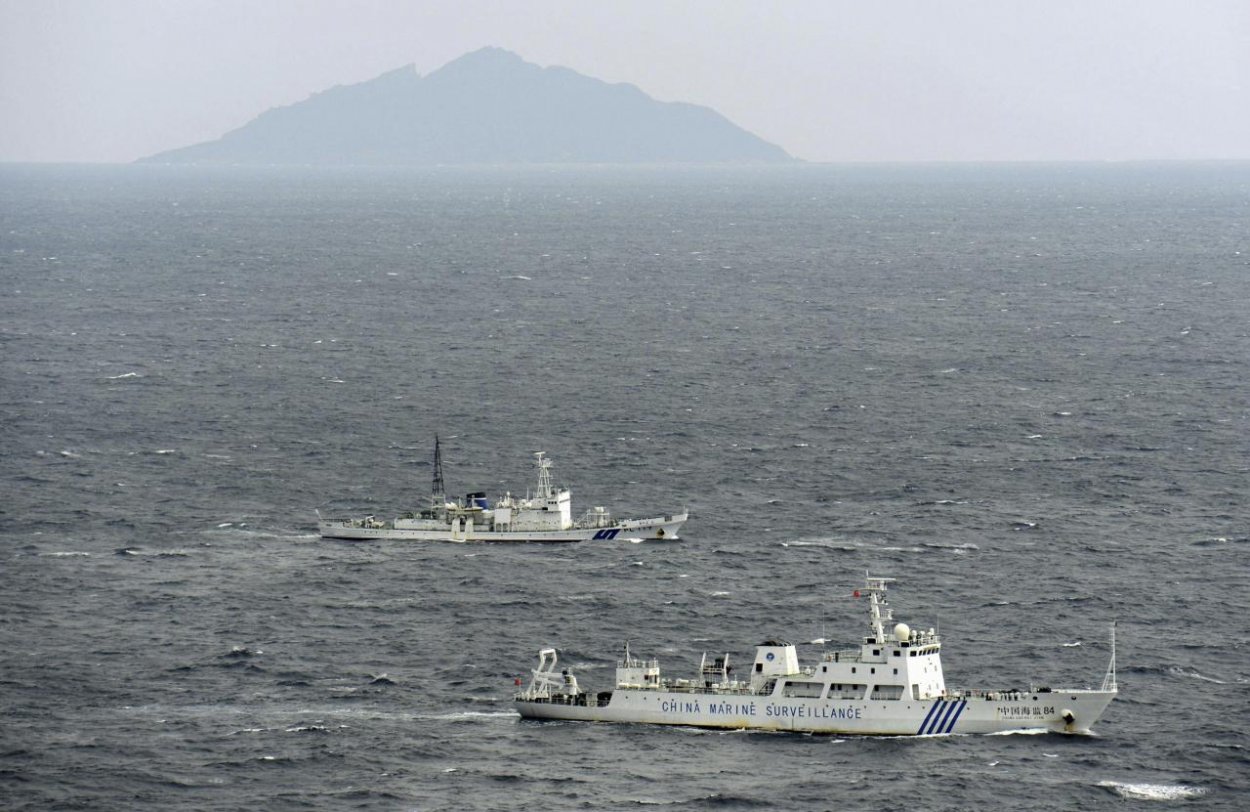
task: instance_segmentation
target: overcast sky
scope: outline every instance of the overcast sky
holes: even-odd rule
[[[466,52],[496,44],[540,65],[562,65],[610,82],[632,82],[654,98],[704,104],[800,158],[815,161],[1250,159],[1250,0],[701,0],[0,0],[0,161],[119,162],[215,138],[275,106],[291,104],[334,85],[360,82],[409,63],[424,75]]]

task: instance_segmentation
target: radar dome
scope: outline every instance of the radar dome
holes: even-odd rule
[[[905,641],[909,639],[910,633],[910,629],[906,623],[899,623],[894,627],[893,631],[895,638],[900,641]]]

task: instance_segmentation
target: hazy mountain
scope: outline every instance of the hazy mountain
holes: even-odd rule
[[[658,102],[630,84],[610,84],[561,67],[542,68],[502,49],[486,48],[458,58],[423,78],[410,65],[356,85],[334,87],[293,105],[270,110],[217,140],[157,154],[142,160],[163,163],[363,165],[492,164],[507,163],[656,163],[781,162],[793,160],[784,150],[745,131],[711,109],[691,104]]]

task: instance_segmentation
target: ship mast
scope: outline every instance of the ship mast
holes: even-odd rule
[[[536,497],[540,499],[547,499],[551,497],[553,488],[549,469],[551,465],[550,461],[545,458],[545,452],[534,452],[537,459],[537,465],[539,469],[538,490]]]
[[[871,577],[866,574],[866,590],[870,599],[869,626],[872,633],[873,642],[877,644],[885,644],[885,624],[893,620],[892,611],[885,599],[886,585],[895,579],[889,578]]]
[[[1101,688],[1102,691],[1118,692],[1118,687],[1116,671],[1116,623],[1113,622],[1111,628],[1111,635],[1110,639],[1111,653],[1107,671],[1104,677]]]
[[[431,503],[432,507],[437,509],[443,507],[446,503],[446,497],[442,466],[442,461],[440,444],[438,436],[436,435],[434,455]]]

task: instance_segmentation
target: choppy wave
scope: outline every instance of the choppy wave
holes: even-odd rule
[[[114,549],[114,554],[120,556],[167,558],[186,558],[192,554],[185,550],[174,549],[168,550],[151,550],[139,548],[127,547]]]
[[[861,548],[859,545],[849,544],[842,542],[815,540],[794,540],[778,542],[781,547],[802,548],[817,548],[848,552],[853,552]]]
[[[643,807],[666,806],[679,806],[685,809],[750,809],[759,808],[768,809],[775,808],[775,800],[757,798],[738,793],[710,793],[705,795],[679,799],[665,799],[639,798],[625,799],[624,803]]]
[[[962,543],[924,542],[921,547],[959,552],[975,551],[980,549],[979,545],[970,542]]]
[[[1206,789],[1186,785],[1170,784],[1130,783],[1107,780],[1099,782],[1098,786],[1107,788],[1120,797],[1127,800],[1164,801],[1174,801],[1200,797],[1206,793]]]
[[[1229,684],[1226,680],[1221,679],[1204,674],[1195,669],[1176,666],[1166,668],[1167,673],[1171,675],[1180,676],[1201,681],[1222,685]]]
[[[1227,545],[1231,545],[1246,544],[1250,543],[1250,536],[1231,537],[1223,536],[1194,541],[1193,545],[1199,547],[1217,547]]]
[[[467,721],[501,719],[512,719],[519,718],[519,714],[515,711],[462,711],[434,714],[415,714],[413,718],[418,719],[455,721]]]

